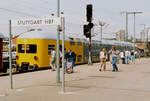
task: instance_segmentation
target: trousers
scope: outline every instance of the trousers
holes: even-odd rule
[[[117,57],[112,57],[112,61],[113,71],[118,71],[118,68],[116,64],[117,62]]]

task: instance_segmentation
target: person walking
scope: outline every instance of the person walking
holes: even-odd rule
[[[125,64],[129,64],[129,56],[130,54],[128,50],[126,50],[125,53]]]
[[[134,64],[135,62],[135,54],[133,49],[131,52],[131,62],[129,63]]]
[[[121,63],[124,64],[124,55],[125,55],[123,51],[120,52]]]
[[[100,55],[100,63],[101,63],[99,71],[103,70],[102,69],[102,67],[105,72],[106,68],[106,62],[107,56],[106,49],[104,47],[101,51],[99,57]]]
[[[119,53],[115,48],[115,46],[112,46],[112,48],[109,52],[112,56],[112,64],[113,68],[112,72],[116,72],[115,71],[117,72],[118,70],[117,63],[116,65],[117,61],[117,55],[119,55]]]
[[[74,72],[73,69],[74,65],[75,67],[76,54],[74,52],[73,53],[71,49],[68,49],[68,53],[66,54],[67,58],[67,62],[69,63],[70,61],[72,64],[71,68],[72,66],[72,74]]]
[[[67,56],[66,47],[64,50],[64,70],[66,71],[67,58]]]
[[[51,54],[50,64],[52,71],[55,71],[56,67],[55,66],[56,57],[56,53],[54,49],[52,49]]]

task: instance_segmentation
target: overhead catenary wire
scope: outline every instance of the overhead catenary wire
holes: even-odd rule
[[[45,5],[48,3],[44,2],[39,1],[42,3],[36,2],[31,1],[33,2],[27,2],[23,0],[18,0],[20,1],[16,0],[12,2],[11,5],[14,4],[18,4],[18,6],[15,6],[14,10],[4,7],[1,7],[1,10],[5,10],[6,11],[15,13],[28,16],[34,16],[34,17],[36,16],[32,14],[40,15],[41,13],[44,14],[45,13],[46,14],[50,12],[48,11],[53,11],[51,7],[51,9],[46,7]],[[26,13],[25,10],[27,10],[31,11],[32,9],[33,13],[33,14]],[[35,5],[30,5],[33,4]],[[16,1],[18,2],[15,2]],[[25,12],[22,12],[23,11]]]
[[[7,12],[15,13],[19,14],[24,15],[35,17],[37,17],[37,16],[23,12],[13,10],[5,8],[0,8],[0,10],[9,11]]]
[[[31,2],[28,2],[23,0],[16,0],[17,2],[20,5],[21,2],[22,4],[28,4],[26,6],[28,6],[31,5],[30,7],[35,8],[33,5],[33,4],[37,6],[36,8],[50,9],[48,8],[44,5],[43,4],[46,4],[47,5],[50,3],[47,1],[46,3],[45,1],[42,0],[39,0],[41,3],[38,3],[37,1],[36,2],[34,2],[30,0]],[[42,3],[42,4],[41,4]],[[32,5],[31,4],[32,4]]]

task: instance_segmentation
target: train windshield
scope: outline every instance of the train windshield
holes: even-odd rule
[[[25,51],[25,45],[23,44],[19,44],[18,47],[18,53],[24,53]]]
[[[37,45],[31,44],[27,44],[26,47],[26,53],[36,53],[37,51]]]

